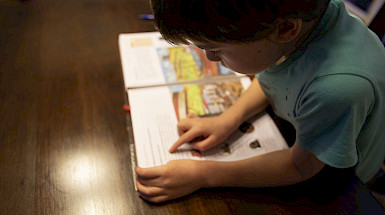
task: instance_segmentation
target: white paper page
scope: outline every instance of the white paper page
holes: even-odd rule
[[[149,33],[121,34],[119,36],[119,46],[122,66],[123,72],[124,81],[126,88],[130,86],[139,85],[150,85],[154,84],[165,83],[164,77],[161,70],[155,47],[169,47],[170,45],[162,39],[159,33],[155,32],[151,32]]]
[[[164,164],[173,159],[180,159],[184,158],[191,159],[192,157],[189,152],[174,154],[169,153],[168,150],[178,138],[177,127],[177,120],[168,87],[158,87],[154,88],[151,88],[128,90],[129,103],[136,104],[131,106],[131,115],[133,126],[136,154],[137,152],[137,165],[141,167],[150,167]]]
[[[242,133],[239,129],[226,141],[215,148],[203,153],[193,151],[191,145],[185,143],[176,153],[169,153],[168,150],[178,138],[177,129],[177,120],[168,87],[151,88],[128,90],[129,102],[136,105],[131,105],[131,113],[138,167],[151,167],[166,164],[169,160],[182,159],[209,160],[226,161],[231,161],[249,158],[254,156],[273,151],[287,148],[287,145],[271,118],[266,114],[254,119],[248,120],[252,125],[253,132],[249,133]],[[252,143],[258,139],[258,143]],[[260,147],[255,147],[257,146],[259,143]]]

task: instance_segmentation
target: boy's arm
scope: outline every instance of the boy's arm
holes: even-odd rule
[[[261,155],[245,160],[230,162],[202,161],[188,160],[177,160],[171,161],[165,165],[151,168],[143,168],[137,167],[136,173],[138,178],[137,183],[139,194],[145,199],[154,202],[161,202],[177,198],[188,194],[202,187],[237,186],[244,187],[264,187],[281,186],[293,184],[306,180],[318,173],[325,165],[309,152],[295,144],[289,149],[283,150]],[[258,81],[255,79],[250,87],[237,101],[231,108],[221,115],[221,120],[226,120],[219,123],[216,119],[208,121],[204,118],[194,122],[192,127],[188,128],[170,150],[175,151],[177,147],[191,140],[186,137],[189,132],[191,137],[195,137],[201,136],[203,132],[209,131],[209,135],[224,133],[222,129],[211,125],[213,124],[230,123],[236,129],[240,123],[258,112],[263,111],[267,104],[267,100],[265,95],[259,85]],[[211,124],[201,127],[196,124],[204,125],[210,122]],[[189,123],[195,119],[187,119]],[[226,129],[225,134],[231,131]],[[214,142],[219,140],[214,138]]]
[[[254,78],[250,86],[236,102],[226,111],[221,115],[224,118],[229,122],[236,123],[237,127],[246,120],[252,116],[263,111],[267,107],[268,103],[267,98],[261,87],[257,78]]]
[[[206,164],[201,166],[203,172],[210,172],[210,174],[203,174],[208,187],[229,186],[252,187],[269,187],[282,186],[294,184],[307,180],[317,174],[325,165],[312,154],[295,144],[289,149],[272,152],[248,159],[229,163],[223,162],[217,162],[207,161]]]
[[[181,120],[178,124],[178,130],[180,137],[172,146],[169,151],[174,152],[178,147],[199,137],[205,137],[204,140],[194,143],[194,148],[199,150],[204,151],[218,144],[225,139],[241,125],[246,120],[252,116],[264,110],[268,104],[266,96],[260,86],[257,78],[255,78],[248,89],[243,94],[232,106],[218,117],[208,118],[189,118]]]
[[[289,149],[273,152],[244,160],[231,162],[180,160],[171,161],[167,164],[162,166],[150,168],[137,168],[137,185],[140,196],[148,201],[159,202],[170,200],[186,195],[202,187],[228,187],[232,186],[245,187],[269,187],[289,185],[301,182],[310,178],[319,172],[325,165],[313,155],[296,144]]]

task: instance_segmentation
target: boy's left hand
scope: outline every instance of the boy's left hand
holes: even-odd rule
[[[142,168],[138,167],[136,168],[137,180],[136,184],[141,197],[146,200],[157,203],[177,198],[191,193],[204,186],[203,175],[199,168],[202,162],[203,161],[185,160],[172,160],[165,165],[149,168]]]

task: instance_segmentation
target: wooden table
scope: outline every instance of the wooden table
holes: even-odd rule
[[[156,205],[146,202],[139,198],[134,188],[129,143],[132,139],[131,133],[127,131],[126,114],[122,107],[125,102],[125,93],[118,47],[118,34],[124,32],[155,31],[152,22],[138,19],[140,14],[151,13],[147,0],[34,0],[22,2],[0,1],[0,214],[88,214],[259,214],[317,214],[338,210],[339,200],[328,204],[316,204],[306,199],[288,201],[272,193],[256,189],[241,189],[229,188],[205,189],[171,202]]]

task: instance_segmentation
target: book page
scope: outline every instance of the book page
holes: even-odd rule
[[[223,79],[235,79],[239,76],[245,76],[234,72],[224,67],[217,62],[212,62],[207,59],[203,50],[195,47],[187,46],[172,46],[165,41],[158,32],[152,32],[148,33],[119,34],[119,45],[120,51],[125,85],[127,89],[132,88],[136,88],[146,86],[153,86],[183,82],[190,82],[200,80],[206,81],[210,79],[221,77]]]
[[[135,148],[137,156],[137,164],[142,167],[150,167],[164,164],[173,159],[192,158],[188,152],[175,154],[171,154],[167,151],[178,138],[177,127],[177,119],[168,87],[158,87],[156,88],[150,88],[131,90],[128,91],[128,95],[131,106],[131,115],[133,126],[135,144]]]
[[[128,90],[128,95],[131,106],[131,113],[137,159],[137,164],[141,167],[151,167],[166,164],[169,160],[184,159],[230,161],[245,159],[269,152],[288,148],[286,143],[273,121],[266,113],[253,117],[241,125],[239,129],[232,134],[228,139],[216,147],[204,152],[193,150],[191,144],[184,144],[174,153],[169,153],[168,150],[178,138],[177,126],[178,118],[177,114],[178,110],[169,87],[157,87],[151,88]]]
[[[137,33],[133,34],[119,34],[119,47],[120,53],[123,72],[124,82],[127,89],[129,86],[140,85],[148,85],[165,83],[165,81],[160,65],[159,59],[157,55],[155,47],[167,47],[170,45],[163,40],[159,39],[161,34],[147,33]]]

